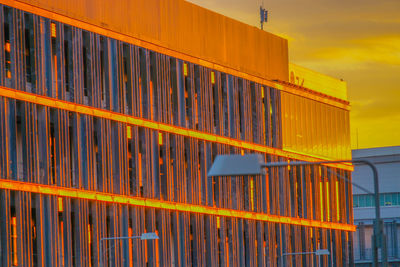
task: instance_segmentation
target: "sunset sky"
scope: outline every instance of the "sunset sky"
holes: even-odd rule
[[[352,148],[363,148],[400,145],[400,0],[251,0],[190,0],[190,2],[254,26],[259,27],[259,7],[264,1],[264,7],[269,10],[269,22],[263,25],[265,30],[289,39],[289,52],[290,62],[345,80],[348,86],[348,96],[351,103],[351,130]]]

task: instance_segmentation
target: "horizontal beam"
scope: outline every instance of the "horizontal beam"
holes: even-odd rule
[[[19,191],[63,197],[75,198],[79,199],[112,203],[143,207],[176,211],[227,217],[261,221],[310,227],[348,231],[354,232],[357,229],[355,225],[321,221],[297,218],[245,211],[212,207],[184,203],[165,201],[156,199],[135,197],[130,196],[78,189],[31,183],[4,179],[0,179],[0,189]]]
[[[212,69],[232,75],[267,86],[273,87],[277,89],[301,96],[346,110],[350,110],[349,102],[304,88],[300,88],[294,85],[293,86],[283,83],[271,81],[261,77],[250,74],[203,59],[170,49],[159,44],[146,41],[92,24],[51,11],[36,6],[13,0],[0,0],[0,4],[2,4],[56,21],[108,37],[148,49],[166,55],[173,57]]]
[[[313,156],[300,154],[262,145],[222,136],[204,132],[189,129],[172,125],[144,119],[106,110],[83,105],[75,103],[26,92],[12,89],[6,87],[0,86],[0,96],[36,104],[44,106],[101,118],[108,119],[114,121],[151,129],[158,131],[175,134],[188,137],[221,144],[228,145],[240,148],[273,155],[290,158],[296,160],[314,162],[316,161],[327,160],[326,158],[320,158]],[[352,165],[339,163],[334,164],[326,164],[326,166],[352,171],[353,169]]]

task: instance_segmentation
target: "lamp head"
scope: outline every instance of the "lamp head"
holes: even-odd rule
[[[237,154],[232,154],[228,155],[217,155],[208,173],[208,177],[219,176],[230,176],[253,175],[258,175],[262,174],[262,166],[264,163],[263,155],[259,154],[247,154],[243,155]]]

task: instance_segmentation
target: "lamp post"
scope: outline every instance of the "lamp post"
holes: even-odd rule
[[[330,255],[330,253],[328,249],[317,249],[316,251],[308,252],[300,252],[286,253],[282,253],[281,255],[282,259],[284,256],[301,255],[306,255],[315,254],[318,258],[319,259],[319,256],[326,255]]]
[[[158,235],[156,233],[152,232],[148,233],[143,233],[142,235],[138,236],[134,236],[116,237],[110,237],[106,238],[104,237],[100,239],[100,248],[99,252],[100,262],[99,266],[102,267],[103,267],[102,242],[102,241],[113,240],[123,240],[132,239],[151,240],[155,240],[159,239]]]
[[[373,267],[378,267],[378,249],[381,248],[382,267],[388,267],[387,259],[386,240],[383,230],[383,227],[380,214],[380,207],[379,202],[380,198],[379,193],[378,172],[376,166],[371,161],[365,160],[342,160],[326,161],[306,162],[302,161],[286,162],[277,162],[265,163],[262,154],[248,154],[246,155],[217,155],[208,173],[208,177],[217,176],[229,176],[252,175],[259,175],[263,174],[263,168],[295,166],[315,165],[339,163],[358,163],[367,165],[372,169],[374,182],[374,187],[375,209],[376,217],[374,225],[374,233],[372,238],[373,256]]]

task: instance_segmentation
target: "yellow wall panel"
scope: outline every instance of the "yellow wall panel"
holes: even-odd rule
[[[351,159],[351,152],[349,136],[349,110],[340,108],[286,92],[281,92],[282,111],[283,147],[284,150],[311,155],[316,155],[322,158],[329,159],[342,159],[344,160]]]
[[[347,85],[345,81],[331,77],[321,73],[290,63],[289,66],[289,82],[312,90],[321,93],[343,100],[347,100]]]

